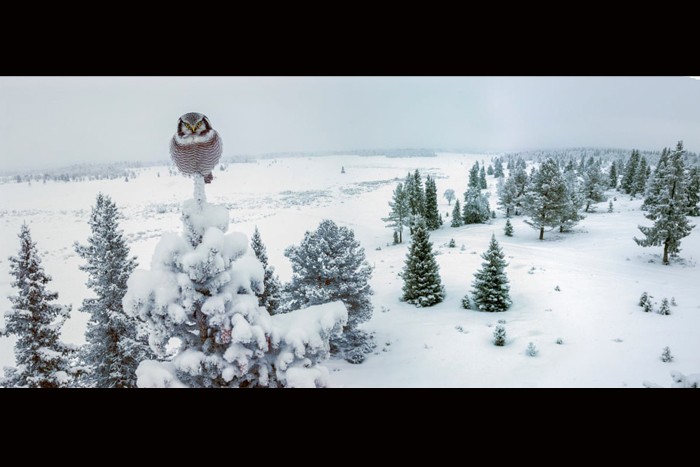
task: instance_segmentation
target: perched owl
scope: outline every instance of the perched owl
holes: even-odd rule
[[[207,117],[201,113],[191,112],[183,115],[179,118],[177,130],[171,141],[170,148],[171,157],[180,171],[184,174],[193,174],[198,173],[204,176],[205,183],[210,183],[213,178],[212,171],[216,166],[222,154],[222,141],[218,134],[212,127]]]

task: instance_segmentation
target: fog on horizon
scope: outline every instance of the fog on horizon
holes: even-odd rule
[[[588,146],[658,150],[684,139],[686,149],[700,151],[700,81],[683,77],[0,77],[0,170],[23,170],[92,162],[165,160],[178,117],[189,110],[205,113],[224,139],[224,157],[245,154],[253,155],[273,152],[334,151],[361,149],[424,148],[484,151],[504,151]]]

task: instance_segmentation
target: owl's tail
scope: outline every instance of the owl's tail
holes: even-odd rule
[[[204,176],[204,182],[208,184],[213,180],[213,175],[210,171],[208,174]]]

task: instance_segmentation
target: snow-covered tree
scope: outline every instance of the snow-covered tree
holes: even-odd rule
[[[499,346],[504,346],[506,342],[506,330],[504,325],[499,324],[495,327],[493,335],[494,341],[494,345]]]
[[[659,314],[664,315],[670,315],[671,313],[670,307],[669,305],[669,301],[667,298],[663,298],[660,307],[658,311]]]
[[[451,201],[455,199],[456,198],[454,189],[446,189],[443,196],[448,200],[448,205],[451,205]]]
[[[505,211],[506,217],[510,217],[511,213],[515,211],[517,200],[517,194],[518,190],[515,181],[514,177],[510,176],[504,183],[498,185],[498,190],[499,200],[498,205]]]
[[[630,195],[635,196],[637,194],[644,194],[647,181],[649,167],[645,157],[641,155],[637,168],[631,187]]]
[[[607,212],[609,213],[613,213],[614,211],[614,206],[612,200],[610,200],[609,203]]]
[[[409,204],[408,194],[401,183],[398,183],[392,195],[392,199],[389,203],[390,211],[388,216],[382,219],[383,221],[388,223],[388,227],[392,228],[396,234],[398,232],[398,243],[402,243],[403,227],[408,225],[411,217],[411,212]]]
[[[524,221],[532,227],[539,230],[539,239],[543,240],[546,227],[556,227],[561,225],[562,212],[566,204],[566,186],[557,163],[552,158],[548,158],[541,166],[539,171],[534,174],[524,197],[524,209],[531,219]]]
[[[513,236],[513,227],[510,221],[510,219],[507,219],[506,222],[504,229],[504,232],[506,236],[511,237]]]
[[[634,186],[635,177],[639,163],[640,159],[639,151],[633,150],[631,155],[625,167],[625,171],[622,180],[620,184],[622,191],[628,194],[632,193]]]
[[[662,191],[664,187],[661,179],[667,170],[668,165],[671,152],[669,148],[664,148],[662,152],[656,167],[650,178],[647,188],[645,192],[645,197],[641,207],[642,211],[647,211],[652,204],[656,204],[656,200],[660,198]]]
[[[503,252],[494,235],[492,235],[488,250],[481,255],[484,260],[481,269],[474,274],[475,279],[472,285],[473,289],[472,297],[479,310],[489,312],[498,312],[507,310],[512,303],[509,294],[509,289],[508,280],[504,270],[507,265]]]
[[[285,296],[288,301],[288,308],[293,310],[304,307],[340,300],[346,305],[348,312],[348,322],[342,334],[331,340],[331,349],[333,353],[353,363],[361,363],[374,346],[369,336],[358,328],[360,324],[371,319],[373,308],[370,298],[372,291],[368,283],[372,273],[372,268],[366,260],[364,249],[355,238],[354,233],[350,228],[338,225],[331,220],[323,220],[314,232],[307,231],[299,246],[290,246],[285,251],[285,255],[290,259],[292,267],[292,279],[285,287]]]
[[[428,175],[425,182],[425,219],[426,225],[429,230],[435,230],[439,228],[441,224],[437,201],[437,188],[434,179]]]
[[[260,262],[264,270],[264,277],[262,287],[257,283],[255,289],[259,291],[262,288],[262,292],[257,292],[259,305],[264,307],[270,315],[275,315],[280,305],[282,290],[282,286],[273,266],[269,265],[266,247],[262,241],[257,225],[251,240],[251,247],[256,257]]]
[[[533,357],[537,356],[539,352],[533,342],[529,342],[527,347],[526,350],[526,355]]]
[[[560,232],[569,232],[584,216],[579,213],[579,210],[585,202],[585,194],[583,185],[575,170],[572,167],[563,174],[564,181],[566,188],[565,200],[562,206],[560,224]]]
[[[420,307],[428,307],[441,302],[444,298],[445,294],[439,273],[439,266],[436,262],[427,230],[423,221],[419,220],[415,226],[411,244],[406,259],[402,275],[404,282],[402,300]]]
[[[496,158],[494,161],[494,172],[493,174],[495,178],[499,178],[504,177],[503,166],[502,162],[500,158]]]
[[[486,172],[487,175],[491,175],[491,177],[494,173],[494,170],[492,165],[489,165]]]
[[[272,316],[258,304],[257,286],[264,282],[264,268],[250,248],[246,235],[236,232],[228,233],[229,213],[225,207],[206,203],[203,176],[195,177],[195,197],[184,202],[182,211],[183,235],[165,234],[155,248],[150,270],[135,269],[128,281],[128,290],[123,302],[125,311],[147,323],[150,345],[161,361],[147,360],[138,365],[138,387],[235,387],[326,386],[329,371],[318,364],[329,355],[331,336],[340,330],[347,320],[347,310],[340,302]],[[169,344],[175,346],[173,356]]]
[[[662,362],[668,363],[673,361],[674,358],[671,353],[670,349],[667,345],[663,350],[662,354],[660,358]]]
[[[468,181],[468,188],[481,189],[481,183],[479,177],[479,164],[477,160],[472,167],[469,172]]]
[[[649,301],[649,297],[647,292],[645,290],[640,297],[638,304],[638,306],[642,307]]]
[[[75,251],[87,263],[78,267],[88,274],[87,286],[95,296],[83,300],[80,311],[90,315],[85,334],[86,343],[80,351],[81,366],[85,369],[80,382],[88,387],[113,388],[137,388],[136,370],[140,362],[153,357],[145,337],[139,334],[140,322],[129,316],[123,310],[122,301],[127,290],[127,280],[137,266],[136,258],[130,255],[130,251],[118,223],[121,216],[116,205],[109,196],[99,193],[89,219],[91,232],[86,245],[74,244]]]
[[[610,166],[610,169],[608,179],[608,187],[611,188],[617,188],[618,180],[617,162],[613,161]]]
[[[687,193],[688,201],[688,210],[687,215],[692,216],[700,216],[700,169],[697,167],[692,167],[688,173]]]
[[[600,169],[600,167],[596,162],[588,165],[584,174],[583,185],[583,195],[585,203],[585,212],[589,212],[592,204],[604,201],[605,197],[604,193],[607,183],[603,174]]]
[[[418,217],[423,217],[425,212],[425,194],[423,184],[419,170],[417,168],[413,174],[409,173],[407,175],[403,188],[408,203],[410,216],[409,220],[409,224],[412,234],[413,224]]]
[[[52,388],[68,387],[73,379],[70,360],[76,350],[60,341],[61,328],[70,314],[71,307],[51,303],[58,298],[58,293],[51,292],[46,288],[52,277],[44,272],[36,245],[32,239],[28,226],[23,224],[19,233],[20,247],[18,255],[10,258],[10,273],[15,279],[11,285],[17,290],[17,294],[8,297],[13,307],[5,313],[5,330],[3,334],[16,336],[15,350],[16,368],[6,369],[3,385],[7,387]]]
[[[480,189],[476,188],[469,188],[467,192],[464,193],[464,203],[462,212],[463,224],[486,223],[490,218],[491,212],[486,194],[482,194]]]
[[[645,203],[648,207],[648,213],[644,216],[655,223],[650,227],[638,226],[645,239],[633,238],[637,244],[644,247],[664,245],[663,264],[669,265],[669,254],[677,254],[680,250],[681,239],[689,235],[695,226],[690,224],[686,217],[688,202],[686,179],[683,159],[684,151],[682,141],[679,141],[675,151],[671,152],[668,158],[668,162],[658,167],[650,188],[650,194]]]
[[[453,209],[452,214],[451,227],[459,227],[463,225],[463,222],[461,208],[458,198],[455,202],[455,205]]]
[[[481,189],[487,189],[488,187],[486,179],[486,175],[485,170],[483,164],[480,169],[479,176],[479,184]]]

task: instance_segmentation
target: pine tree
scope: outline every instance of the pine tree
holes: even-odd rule
[[[345,172],[346,174],[345,169],[343,165],[341,168],[341,174],[345,174]]]
[[[494,170],[492,165],[489,165],[486,172],[489,175],[494,175]]]
[[[647,292],[645,290],[640,297],[638,304],[638,306],[642,307],[649,301],[649,297]]]
[[[524,221],[539,231],[539,239],[543,240],[545,227],[556,227],[561,225],[562,213],[567,201],[565,183],[557,164],[552,158],[548,158],[541,166],[539,171],[534,174],[524,197],[524,209],[531,219]]]
[[[511,237],[513,236],[513,227],[510,221],[510,219],[507,219],[504,229],[504,232],[506,236]]]
[[[693,167],[689,170],[687,188],[688,204],[688,210],[687,215],[692,216],[700,216],[700,169],[697,167]]]
[[[493,234],[488,249],[482,256],[484,261],[480,270],[475,273],[475,279],[473,283],[473,298],[476,305],[480,310],[488,312],[496,312],[505,311],[512,303],[509,294],[509,289],[508,280],[504,270],[507,265],[503,252]]]
[[[664,245],[663,264],[669,265],[669,254],[677,254],[680,250],[681,239],[690,234],[695,225],[690,225],[686,217],[688,201],[686,181],[683,159],[684,151],[682,141],[679,141],[675,151],[671,152],[668,158],[668,162],[658,167],[650,191],[651,198],[647,198],[648,213],[645,217],[655,223],[652,227],[639,226],[640,231],[644,234],[645,238],[640,240],[635,237],[634,242],[643,247]]]
[[[470,294],[465,294],[465,295],[462,299],[461,303],[463,308],[466,309],[471,309],[471,301],[469,295]]]
[[[671,353],[670,349],[667,345],[663,350],[662,354],[660,358],[662,362],[668,363],[673,361],[674,358]]]
[[[643,155],[640,159],[634,179],[632,184],[632,188],[630,194],[635,197],[637,193],[644,194],[647,181],[647,172],[649,168],[645,157]]]
[[[346,307],[340,302],[272,316],[258,304],[255,285],[264,282],[264,268],[250,248],[248,238],[240,232],[226,233],[229,225],[229,212],[225,207],[206,203],[204,178],[195,176],[195,197],[184,202],[182,211],[183,235],[165,234],[156,247],[150,270],[136,269],[129,278],[127,295],[123,299],[124,310],[147,324],[150,344],[160,361],[148,360],[141,362],[137,370],[139,387],[242,387],[325,386],[327,370],[318,364],[328,356],[329,338],[341,329],[347,319]],[[174,342],[177,346],[172,356],[168,345]]]
[[[671,313],[669,302],[667,298],[663,298],[662,301],[661,305],[658,311],[659,314],[664,315],[670,315]]]
[[[479,177],[479,164],[477,160],[472,167],[469,172],[468,183],[468,188],[481,189],[481,183]]]
[[[515,178],[511,176],[504,183],[502,178],[499,179],[498,191],[499,199],[499,206],[506,212],[506,217],[510,217],[511,213],[515,211],[518,199],[517,197],[518,189],[515,182]]]
[[[635,177],[639,163],[640,156],[639,151],[633,150],[628,162],[627,163],[625,168],[625,172],[621,182],[621,187],[624,192],[630,194],[632,193],[634,185]]]
[[[372,349],[372,343],[369,335],[358,329],[358,325],[370,319],[372,315],[373,307],[369,296],[373,293],[369,283],[373,269],[366,260],[365,251],[355,238],[353,230],[344,226],[339,226],[331,220],[323,220],[314,232],[307,231],[299,246],[289,246],[284,253],[290,260],[292,267],[292,279],[285,287],[286,295],[291,310],[341,300],[348,308],[348,322],[341,335],[331,339],[331,350],[333,354],[340,356],[353,363],[360,363]]]
[[[512,176],[515,187],[515,191],[513,199],[514,205],[514,213],[516,216],[521,214],[521,210],[523,206],[525,195],[529,185],[529,181],[527,173],[525,172],[524,161],[514,171]]]
[[[461,208],[459,201],[460,200],[456,200],[455,203],[452,213],[451,227],[459,227],[463,225],[463,221],[462,217]]]
[[[579,210],[585,202],[585,195],[584,188],[573,166],[563,174],[566,191],[564,203],[561,211],[560,228],[560,232],[568,232],[581,220],[585,217],[579,213]]]
[[[392,200],[388,203],[391,210],[388,217],[381,219],[385,222],[389,223],[388,227],[392,228],[396,234],[398,232],[398,243],[402,243],[403,227],[408,225],[411,217],[411,210],[410,210],[408,193],[402,184],[399,182],[393,193]]]
[[[526,355],[533,357],[537,356],[539,352],[539,351],[536,347],[533,342],[529,342],[527,347],[526,350]]]
[[[439,228],[440,224],[440,219],[437,201],[437,188],[434,179],[427,175],[425,185],[425,219],[426,225],[429,230],[435,230]]]
[[[74,349],[60,341],[61,327],[70,315],[71,307],[50,303],[58,298],[58,293],[48,291],[46,287],[52,278],[44,272],[40,257],[27,225],[23,224],[19,233],[20,247],[18,255],[10,258],[10,273],[15,279],[11,285],[17,289],[17,295],[8,297],[13,307],[5,313],[6,323],[5,334],[18,337],[14,348],[17,368],[6,369],[6,375],[3,385],[7,387],[52,388],[68,387],[73,380],[70,365],[70,359],[74,353]]]
[[[439,272],[439,266],[436,262],[427,230],[423,221],[418,221],[415,226],[412,241],[406,259],[402,275],[404,283],[403,288],[402,300],[420,307],[428,307],[441,302],[445,296],[444,288],[441,283]]]
[[[504,177],[503,166],[502,162],[500,158],[496,158],[494,161],[494,169],[493,174],[495,178],[499,178]]]
[[[118,223],[121,216],[116,205],[109,196],[99,193],[89,219],[91,232],[86,245],[74,244],[75,251],[87,263],[78,267],[88,274],[87,287],[94,293],[95,297],[84,299],[80,311],[90,315],[85,334],[86,344],[81,350],[81,359],[85,371],[82,383],[88,387],[113,388],[135,388],[137,379],[135,372],[140,362],[154,357],[144,337],[139,335],[139,323],[133,318],[125,314],[122,303],[127,290],[127,280],[137,265],[135,257],[130,256],[130,251]]]
[[[504,346],[506,342],[506,330],[504,325],[498,324],[495,328],[493,335],[494,339],[494,345],[499,346]]]
[[[452,189],[446,189],[443,196],[448,200],[448,205],[451,205],[451,201],[455,199],[455,191]]]
[[[583,195],[585,202],[585,212],[589,212],[592,203],[597,203],[605,200],[604,193],[606,182],[598,164],[596,163],[592,163],[587,166],[584,176],[583,189]]]
[[[462,215],[464,224],[485,223],[489,220],[491,211],[489,205],[487,196],[481,193],[480,189],[476,188],[469,188],[467,192],[463,193],[465,198]]]
[[[640,208],[645,211],[648,210],[650,205],[655,204],[660,197],[664,187],[663,182],[661,179],[668,169],[669,158],[671,152],[669,148],[664,148],[662,152],[656,167],[650,178],[647,189],[645,193],[645,198]]]
[[[480,189],[487,189],[488,187],[486,179],[486,175],[485,170],[483,164],[480,169],[479,178]]]
[[[617,164],[614,160],[611,164],[609,174],[609,180],[608,187],[611,188],[617,188],[618,180]]]
[[[413,174],[408,173],[404,186],[404,190],[408,199],[408,203],[410,215],[409,222],[409,226],[412,226],[418,217],[423,217],[425,213],[425,194],[419,170],[417,168]]]
[[[268,264],[268,258],[265,245],[263,243],[258,229],[256,225],[251,241],[251,247],[256,257],[260,262],[264,270],[264,277],[262,287],[262,292],[259,292],[260,288],[258,284],[254,287],[257,291],[256,294],[259,300],[258,304],[266,309],[270,315],[275,315],[278,311],[280,305],[282,290],[282,286],[278,277],[275,273],[275,267]]]
[[[614,208],[612,200],[609,201],[608,209],[607,213],[612,213],[614,212]]]

